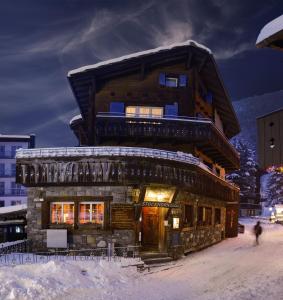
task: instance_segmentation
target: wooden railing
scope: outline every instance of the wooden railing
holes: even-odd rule
[[[96,119],[95,128],[96,136],[96,140],[98,144],[103,140],[110,138],[113,139],[126,139],[128,138],[142,140],[143,138],[152,139],[150,138],[160,141],[168,140],[170,142],[193,143],[197,145],[207,145],[213,149],[217,154],[216,161],[218,159],[225,163],[224,167],[231,169],[239,167],[239,155],[222,132],[215,126],[213,122],[208,119],[186,118],[166,117],[168,118],[152,118],[130,117],[126,117],[122,115],[97,114]]]

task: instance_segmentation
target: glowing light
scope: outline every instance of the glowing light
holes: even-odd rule
[[[174,217],[173,220],[173,229],[179,229],[179,223],[180,219],[178,217]]]

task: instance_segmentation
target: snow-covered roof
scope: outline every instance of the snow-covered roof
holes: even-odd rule
[[[257,39],[256,44],[260,44],[262,42],[266,39],[271,37],[280,31],[283,30],[283,15],[282,15],[277,18],[273,20],[264,26],[260,32],[260,33]]]
[[[81,114],[77,114],[79,115],[75,115],[70,121],[69,124],[71,125],[74,121],[82,119],[82,115]]]
[[[170,50],[174,48],[176,48],[186,46],[191,46],[203,49],[204,50],[211,54],[212,52],[209,48],[192,40],[188,40],[182,43],[175,43],[168,46],[164,46],[156,48],[138,52],[112,59],[104,61],[91,65],[84,66],[70,71],[68,73],[68,77],[72,76],[71,75],[99,68],[104,66],[109,65],[131,59],[156,53],[163,51]]]
[[[4,138],[7,139],[7,138],[10,139],[29,139],[30,137],[30,135],[10,135],[0,134],[0,139]]]
[[[26,210],[27,208],[27,204],[21,204],[19,205],[10,206],[2,207],[0,209],[0,215],[3,214],[15,212],[23,210]]]

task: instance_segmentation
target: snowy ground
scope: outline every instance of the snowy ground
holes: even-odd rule
[[[197,253],[188,256],[178,261],[174,268],[167,269],[163,267],[154,269],[150,272],[138,273],[135,267],[122,268],[120,263],[113,264],[105,261],[97,262],[57,262],[51,261],[45,264],[31,265],[22,265],[14,267],[0,266],[0,299],[7,299],[117,299],[126,300],[130,299],[155,300],[167,299],[174,300],[180,299],[184,300],[197,299],[225,300],[232,299],[283,299],[283,226],[274,224],[263,224],[264,232],[259,246],[254,246],[254,238],[251,232],[251,228],[255,221],[241,220],[246,226],[246,232],[235,239],[228,239],[219,244]]]

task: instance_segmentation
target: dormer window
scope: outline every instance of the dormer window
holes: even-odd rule
[[[161,86],[172,87],[176,88],[179,87],[186,87],[187,85],[187,79],[188,81],[187,75],[183,74],[179,75],[171,74],[160,73],[159,78],[159,83]]]

